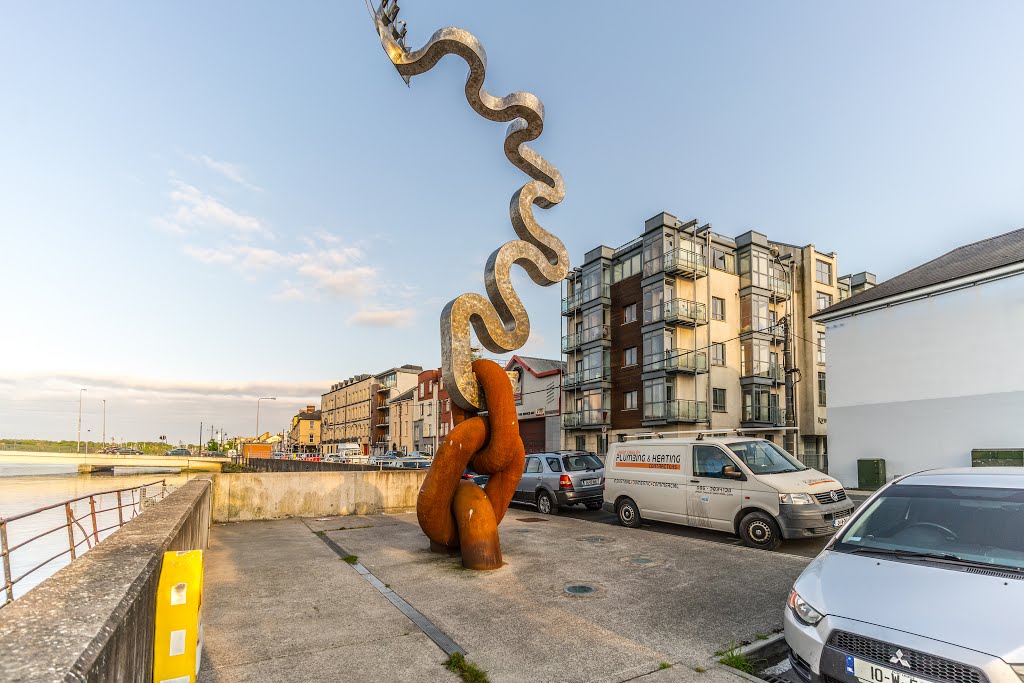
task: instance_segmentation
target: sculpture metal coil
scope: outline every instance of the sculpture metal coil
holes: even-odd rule
[[[451,27],[437,30],[422,49],[408,51],[404,46],[405,26],[397,20],[398,6],[385,0],[374,16],[381,42],[395,67],[405,80],[428,71],[446,55],[453,54],[463,58],[470,67],[464,90],[470,106],[483,117],[493,121],[510,122],[506,132],[504,150],[506,157],[532,179],[515,192],[510,203],[511,222],[519,239],[505,243],[491,255],[485,266],[486,298],[476,293],[463,294],[444,306],[441,319],[442,375],[451,399],[465,410],[481,410],[487,408],[472,369],[470,325],[484,347],[493,353],[507,353],[522,347],[530,336],[530,319],[511,282],[510,271],[513,264],[521,266],[536,284],[547,286],[557,283],[566,277],[569,267],[567,250],[560,240],[538,224],[533,214],[533,204],[548,209],[564,199],[564,183],[558,170],[525,144],[539,137],[543,129],[544,111],[541,101],[533,94],[517,91],[503,97],[492,96],[484,88],[486,56],[481,43],[467,31]]]

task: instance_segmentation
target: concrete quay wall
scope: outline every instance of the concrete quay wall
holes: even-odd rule
[[[190,481],[22,597],[0,611],[0,681],[148,681],[152,680],[156,595],[164,551],[208,549],[213,487],[208,477]]]
[[[415,509],[417,495],[428,470],[423,469],[375,470],[363,471],[241,473],[214,475],[213,518],[214,522],[227,522],[338,515],[362,515]]]

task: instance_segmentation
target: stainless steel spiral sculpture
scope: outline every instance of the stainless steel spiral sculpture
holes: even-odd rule
[[[469,32],[456,28],[443,28],[434,33],[424,47],[410,52],[405,45],[405,24],[397,19],[399,9],[396,2],[383,0],[379,8],[372,12],[382,46],[406,84],[414,76],[427,72],[447,54],[454,54],[463,58],[470,67],[464,90],[469,104],[478,114],[492,121],[509,122],[504,144],[505,156],[532,179],[512,195],[510,206],[511,223],[519,239],[505,243],[488,258],[484,273],[487,298],[475,293],[463,294],[444,306],[441,319],[442,377],[453,401],[464,409],[473,411],[485,409],[484,398],[472,369],[470,324],[484,348],[495,353],[507,353],[522,347],[530,336],[529,316],[509,279],[512,264],[520,265],[537,285],[548,286],[566,278],[569,268],[567,249],[559,239],[539,225],[533,215],[533,204],[547,209],[561,202],[564,196],[564,183],[558,170],[525,144],[539,137],[543,129],[544,111],[541,101],[531,93],[514,92],[504,97],[496,97],[485,91],[486,55],[481,43]]]

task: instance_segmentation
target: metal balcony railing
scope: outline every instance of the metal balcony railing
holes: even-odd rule
[[[581,411],[566,413],[562,414],[562,427],[568,429],[589,426],[602,426],[610,424],[610,410],[606,409],[585,409]]]
[[[742,415],[741,422],[746,423],[752,423],[769,424],[775,426],[784,426],[786,422],[786,412],[785,408],[776,406],[752,405],[744,405]]]
[[[756,377],[766,378],[771,380],[776,383],[781,383],[785,381],[785,371],[781,364],[770,362],[753,363],[753,367],[745,367],[741,369],[741,378]]]
[[[563,315],[569,314],[579,309],[583,302],[582,293],[577,292],[562,298],[562,311]]]
[[[668,252],[664,255],[664,269],[666,273],[675,274],[683,274],[698,277],[707,274],[707,264],[704,256],[692,250],[683,248],[679,248]]]
[[[674,299],[663,303],[663,319],[668,323],[675,323],[693,325],[701,325],[707,323],[706,305],[702,303],[694,301],[682,299]]]
[[[783,279],[778,277],[770,276],[768,280],[769,287],[768,287],[776,298],[787,299],[792,295],[792,289],[790,283]]]
[[[668,422],[702,422],[707,421],[708,411],[707,401],[698,401],[687,399],[678,399],[674,400],[644,404],[643,420],[664,420]]]

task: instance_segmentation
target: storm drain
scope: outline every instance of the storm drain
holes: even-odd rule
[[[631,564],[640,565],[647,565],[651,564],[655,562],[653,559],[644,557],[635,557],[628,560]]]
[[[587,595],[591,594],[595,591],[594,587],[584,584],[580,584],[576,585],[571,585],[564,588],[564,592],[570,595]]]
[[[547,521],[546,519],[537,517],[529,517],[525,518],[520,518],[516,521],[525,522],[543,522]]]
[[[605,537],[597,536],[590,536],[588,537],[583,537],[577,540],[585,542],[597,544],[609,543],[613,540]]]
[[[515,529],[511,531],[513,532],[511,533],[521,533],[519,534],[528,533],[532,533],[535,531],[531,529]]]

